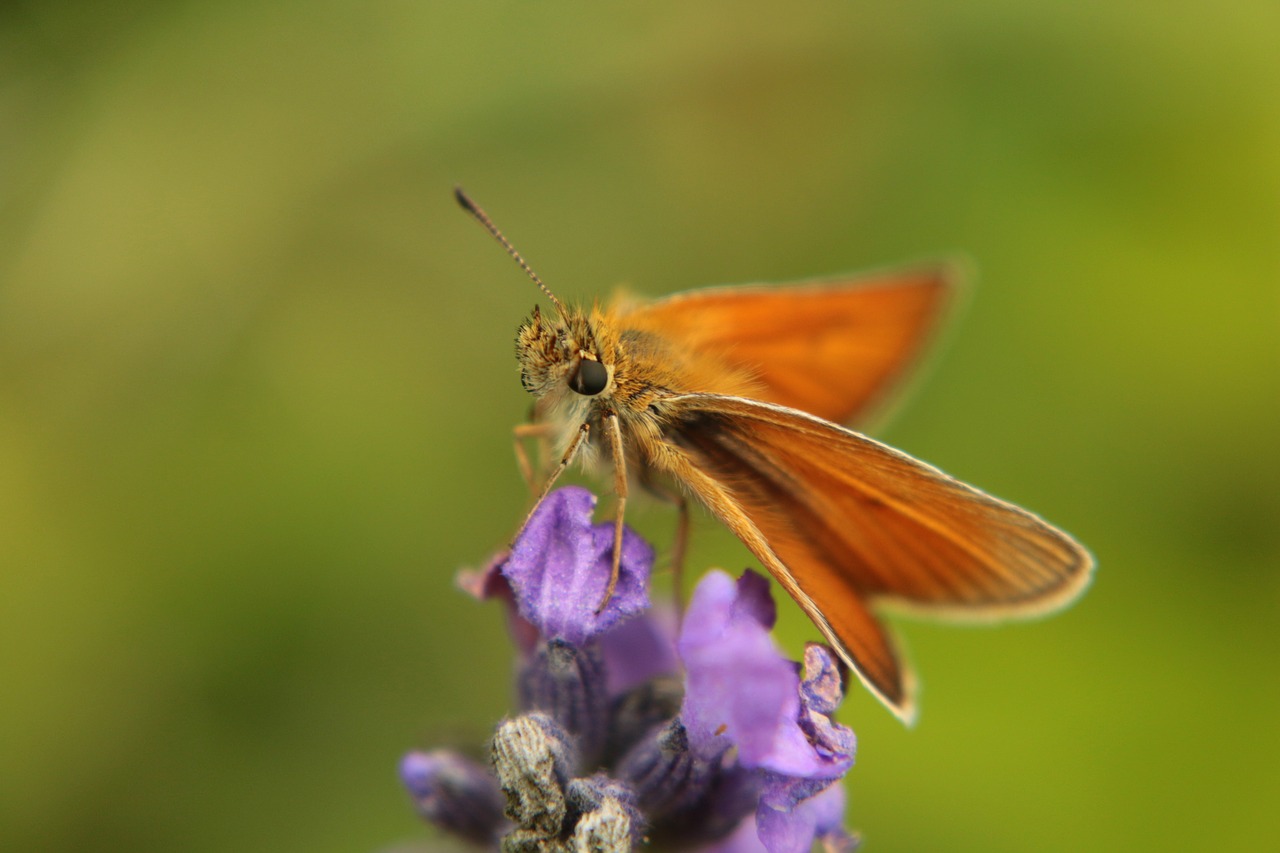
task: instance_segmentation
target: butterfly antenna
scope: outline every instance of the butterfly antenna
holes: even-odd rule
[[[544,294],[562,316],[567,316],[565,308],[555,295],[551,292],[514,247],[494,224],[487,214],[470,198],[460,186],[455,186],[454,193],[456,201],[479,222],[497,240]]]

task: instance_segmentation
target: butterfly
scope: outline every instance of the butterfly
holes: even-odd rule
[[[535,396],[532,422],[517,429],[517,437],[553,441],[561,450],[559,463],[547,478],[538,502],[577,456],[602,455],[612,462],[616,500],[613,574],[605,601],[616,584],[623,520],[632,479],[680,507],[672,561],[679,570],[688,536],[687,498],[696,499],[736,535],[808,616],[839,657],[896,716],[910,723],[915,715],[915,679],[876,610],[883,606],[944,619],[982,621],[1038,616],[1061,608],[1078,598],[1090,581],[1094,562],[1089,552],[1069,535],[1030,512],[1005,502],[844,425],[866,420],[917,361],[954,291],[953,274],[943,266],[787,286],[756,285],[700,289],[653,301],[623,299],[589,309],[565,305],[547,288],[481,209],[459,187],[455,198],[501,243],[550,300],[553,317],[536,308],[518,332],[516,347],[523,386]],[[536,489],[532,467],[521,453],[521,467]]]

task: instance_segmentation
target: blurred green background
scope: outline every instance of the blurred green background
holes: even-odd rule
[[[649,295],[715,283],[796,279],[958,252],[974,260],[978,284],[941,357],[884,438],[1072,530],[1100,559],[1097,583],[1076,608],[1052,620],[991,630],[903,625],[924,685],[920,725],[908,732],[859,690],[842,715],[861,735],[848,816],[874,851],[1260,849],[1280,833],[1280,683],[1280,8],[1271,0],[1209,2],[684,4],[163,2],[4,4],[0,30],[0,847],[44,851],[379,850],[428,838],[398,785],[395,763],[408,747],[480,742],[509,704],[509,651],[498,612],[455,593],[452,574],[504,542],[526,506],[508,438],[530,403],[517,382],[511,339],[536,292],[449,195],[463,182],[562,297],[589,298],[622,283]],[[697,529],[694,566],[747,564],[745,552],[708,522]],[[670,538],[671,514],[652,506],[632,519],[660,543]],[[782,620],[792,650],[814,633],[791,608]]]

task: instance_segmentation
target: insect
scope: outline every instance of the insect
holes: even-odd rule
[[[1093,557],[1069,535],[1030,513],[840,424],[863,419],[918,356],[952,289],[946,270],[924,269],[874,277],[785,287],[757,286],[709,288],[646,303],[624,301],[587,310],[562,304],[481,210],[459,187],[455,197],[502,245],[541,289],[556,311],[550,318],[536,308],[519,330],[516,346],[523,386],[535,396],[532,423],[516,429],[517,438],[554,439],[563,453],[540,491],[539,503],[572,460],[588,447],[612,461],[616,496],[613,572],[605,602],[616,584],[629,477],[673,501],[680,509],[672,559],[678,571],[689,531],[686,495],[699,500],[738,537],[804,611],[843,661],[894,714],[908,723],[915,717],[914,679],[874,609],[885,604],[919,614],[974,622],[1040,615],[1063,607],[1080,595],[1092,576]],[[522,470],[536,489],[532,468],[521,454]]]

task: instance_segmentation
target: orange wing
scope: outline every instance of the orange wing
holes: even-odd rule
[[[940,320],[957,276],[945,267],[934,267],[847,279],[788,286],[751,285],[702,289],[679,294],[624,310],[621,318],[628,326],[653,331],[685,347],[714,354],[732,365],[748,368],[762,386],[752,397],[804,411],[840,424],[863,419],[885,401],[888,391],[919,359]]]
[[[795,410],[733,397],[690,394],[665,401],[671,417],[665,456],[651,462],[685,483],[745,544],[787,590],[868,687],[904,720],[913,717],[912,682],[886,631],[867,607],[880,600],[936,615],[974,619],[1031,616],[1061,607],[1076,597],[1088,582],[1093,564],[1090,554],[1070,537],[1033,514],[977,490],[920,461],[859,434]]]

